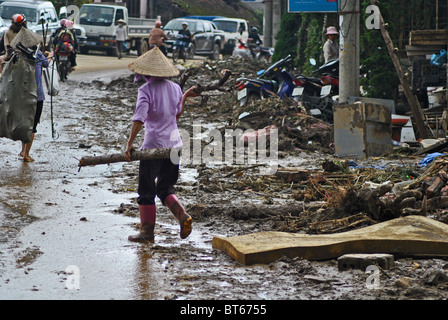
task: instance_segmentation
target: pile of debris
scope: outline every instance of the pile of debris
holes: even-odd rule
[[[282,231],[296,232],[305,231],[309,233],[332,233],[345,231],[408,215],[432,215],[439,221],[448,222],[448,156],[440,156],[433,162],[431,166],[420,174],[409,168],[398,168],[391,172],[386,171],[388,180],[382,183],[373,183],[371,178],[380,176],[382,171],[375,168],[358,169],[350,174],[345,174],[345,179],[330,180],[331,175],[320,173],[311,175],[302,183],[305,187],[299,194],[298,200],[311,201],[324,201],[317,209],[314,205],[314,210],[304,210],[306,214],[301,214],[284,220],[278,229]],[[340,164],[334,164],[334,168],[341,168]],[[328,160],[322,165],[329,167]]]
[[[223,77],[225,73],[230,71],[231,75],[226,82],[222,82],[221,86],[212,92],[204,92],[201,104],[205,115],[212,110],[221,110],[227,114],[223,115],[229,127],[235,128],[261,130],[268,128],[277,128],[279,140],[278,151],[299,151],[304,150],[334,153],[333,136],[333,125],[328,123],[307,114],[305,110],[292,98],[281,99],[276,97],[253,101],[246,106],[239,106],[236,96],[235,86],[237,77],[257,77],[257,72],[267,67],[266,63],[247,59],[239,59],[230,58],[214,62],[207,61],[198,66],[193,65],[184,70],[178,82],[185,89],[193,85],[203,87]]]

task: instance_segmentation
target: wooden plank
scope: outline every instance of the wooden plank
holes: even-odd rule
[[[335,234],[313,235],[269,231],[232,237],[214,237],[212,243],[213,248],[223,251],[235,260],[245,265],[266,264],[273,262],[285,256],[291,258],[299,257],[310,260],[321,260],[334,259],[349,253],[386,253],[413,256],[417,255],[434,256],[448,256],[448,225],[423,216],[409,216],[391,220],[356,230]]]
[[[420,39],[416,40],[413,40],[408,43],[412,46],[437,46],[441,45],[442,46],[446,44],[446,39],[439,39],[441,40],[433,39]]]
[[[439,53],[441,49],[445,49],[446,47],[446,43],[445,45],[423,46],[406,46],[406,48],[407,56],[411,57],[412,56],[424,56],[428,55],[437,54]]]

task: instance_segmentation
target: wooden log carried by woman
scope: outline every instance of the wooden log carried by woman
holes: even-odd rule
[[[157,148],[155,149],[150,149],[138,151],[134,150],[131,154],[131,161],[143,160],[156,159],[165,159],[173,157],[172,159],[175,160],[180,158],[180,149],[162,148]],[[94,156],[89,156],[81,158],[78,165],[79,167],[88,166],[93,166],[101,164],[107,164],[121,162],[127,162],[124,152],[122,153],[112,154],[108,155]]]

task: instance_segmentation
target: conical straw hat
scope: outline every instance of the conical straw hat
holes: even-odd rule
[[[17,44],[21,43],[21,44],[27,48],[30,48],[39,44],[39,43],[43,43],[43,37],[32,31],[24,27],[21,28],[21,29],[11,42],[10,45],[12,48],[16,49]]]
[[[163,77],[165,78],[178,76],[180,72],[174,65],[161,51],[158,47],[155,47],[139,57],[132,63],[127,66],[132,71],[138,74],[157,77]]]

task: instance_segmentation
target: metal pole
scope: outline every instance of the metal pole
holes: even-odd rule
[[[347,103],[350,96],[359,96],[359,47],[360,37],[359,33],[360,27],[360,4],[359,0],[340,0],[340,16],[339,20],[340,28],[340,75],[339,98],[339,103],[343,104]]]

